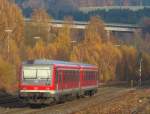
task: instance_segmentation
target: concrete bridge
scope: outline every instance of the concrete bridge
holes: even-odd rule
[[[142,28],[140,26],[128,24],[124,24],[112,23],[108,23],[106,24],[105,25],[105,30],[108,31],[124,32],[136,32],[134,31],[139,30]],[[88,24],[88,22],[85,22],[75,21],[74,20],[73,25],[71,25],[72,28],[79,29],[85,29]],[[61,20],[52,20],[50,23],[51,26],[58,28],[60,28],[64,26],[65,22]],[[25,22],[31,22],[31,19],[25,19]]]
[[[135,32],[137,30],[141,29],[141,27],[136,25],[125,24],[121,24],[113,23],[114,24],[110,23],[106,23],[108,24],[105,24],[105,29],[106,31],[110,31],[114,32],[112,31],[119,32]],[[88,24],[88,22],[84,22],[74,21],[72,26],[70,27],[77,29],[85,29]],[[53,20],[51,23],[53,24],[50,24],[54,27],[59,27],[57,28],[63,27],[64,23],[64,21],[57,20]]]
[[[119,10],[128,10],[135,11],[142,10],[146,8],[150,8],[150,5],[147,4],[147,6],[145,5],[140,4],[137,6],[129,6],[131,5],[127,6],[121,6],[123,5],[117,6],[105,6],[91,7],[80,7],[80,11],[87,13],[91,11],[100,10],[106,10],[107,11],[116,9]]]
[[[110,37],[110,33],[114,33],[113,32],[116,34],[117,33],[128,33],[132,34],[136,31],[141,31],[142,27],[136,25],[126,24],[110,23],[106,23],[105,25],[105,29],[107,33],[108,38]],[[72,25],[71,24],[71,28],[84,30],[89,23],[87,22],[74,21]],[[61,20],[52,20],[49,24],[51,28],[51,26],[53,27],[60,28],[64,26],[65,22]],[[25,19],[25,22],[32,22],[31,19]]]

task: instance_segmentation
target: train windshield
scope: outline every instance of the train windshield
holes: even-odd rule
[[[52,68],[49,66],[24,66],[23,69],[23,75],[24,79],[51,79],[52,75]]]

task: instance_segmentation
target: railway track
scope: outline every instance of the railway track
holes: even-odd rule
[[[11,103],[18,102],[19,100],[17,97],[13,96],[14,97],[8,96],[10,97],[5,97],[0,99],[0,105],[5,105]]]
[[[95,96],[91,97],[87,97],[71,101],[67,101],[67,102],[61,104],[53,105],[45,107],[43,107],[31,108],[27,106],[20,108],[11,108],[7,110],[0,113],[1,114],[44,114],[42,113],[47,114],[68,114],[76,112],[80,110],[82,110],[86,108],[89,104],[96,105],[101,102],[109,102],[114,99],[118,97],[119,95],[122,96],[122,94],[126,93],[130,90],[121,88],[114,88],[107,87],[103,88],[99,88],[99,91]]]
[[[20,100],[16,95],[11,95],[3,93],[5,94],[2,94],[0,92],[0,108],[4,108],[8,109],[17,107],[20,108],[25,106],[27,104],[23,104]],[[0,114],[1,114],[1,113],[0,112]]]

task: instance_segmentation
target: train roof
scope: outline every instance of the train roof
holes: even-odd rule
[[[37,60],[28,60],[23,62],[23,65],[50,65],[63,66],[67,66],[65,65],[71,66],[86,67],[96,67],[97,69],[96,65],[88,64],[73,62],[62,61],[54,60],[40,59],[35,59]]]

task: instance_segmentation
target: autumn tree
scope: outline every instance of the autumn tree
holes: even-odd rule
[[[1,55],[5,58],[9,56],[13,56],[11,50],[12,52],[12,48],[14,52],[18,52],[14,54],[18,54],[15,56],[19,56],[19,49],[17,48],[21,48],[23,44],[24,40],[23,33],[24,35],[24,22],[23,17],[19,8],[14,4],[10,3],[6,0],[0,0],[0,11],[1,9],[0,15],[1,19],[0,24],[0,31],[1,37],[0,35],[0,40],[1,48],[0,46]],[[10,61],[16,61],[15,58],[12,60]],[[8,48],[8,46],[10,48],[10,52]],[[19,61],[19,57],[17,60]],[[8,52],[7,54],[5,53]]]
[[[137,70],[138,72],[137,67],[137,50],[132,46],[124,45],[123,44],[120,48],[122,56],[121,63],[120,61],[118,69],[120,72],[120,78],[119,76],[120,80],[124,80],[128,81],[132,80],[136,80],[137,76]]]
[[[150,79],[150,69],[149,71],[150,67],[150,54],[145,52],[143,52],[142,58],[143,56],[142,69],[142,80],[145,81],[149,81]]]
[[[50,52],[52,53],[48,53],[48,55],[50,58],[62,60],[69,60],[71,51],[72,51],[71,48],[72,50],[71,45],[72,41],[71,36],[71,27],[73,22],[71,18],[69,17],[70,18],[66,18],[64,23],[63,27],[58,30],[58,34],[56,38],[53,43],[52,45],[51,42],[48,46],[48,50],[46,51]]]
[[[41,40],[39,40],[36,44],[34,49],[35,53],[36,56],[37,54],[37,58],[45,58],[45,45],[43,41]]]
[[[16,72],[18,71],[18,67],[20,63],[21,59],[20,60],[21,54],[22,51],[23,53],[24,37],[24,19],[21,12],[20,8],[16,5],[12,3],[8,2],[8,0],[0,0],[0,15],[1,19],[0,24],[0,35],[1,33],[0,40],[0,78],[1,82],[0,87],[0,89],[8,90],[12,90],[17,87]]]
[[[91,49],[95,47],[93,46],[98,46],[95,48],[99,49],[100,48],[99,44],[100,45],[105,35],[104,28],[104,26],[102,22],[96,17],[92,17],[90,22],[89,23],[89,24],[86,28],[84,37],[84,41],[79,44],[78,47],[80,49],[75,48],[75,52],[76,50],[78,54],[79,53],[80,56],[78,56],[78,59],[83,62],[84,60],[84,55],[86,55],[87,50],[88,52],[87,48],[89,47],[89,49],[93,50]],[[74,51],[71,56],[71,57],[75,57],[74,55]],[[94,53],[94,50],[93,51]]]
[[[7,34],[5,31],[6,29],[10,29],[12,30],[12,34],[11,38],[16,41],[16,42],[18,46],[21,45],[21,44],[23,41],[24,24],[23,15],[22,17],[21,11],[15,4],[11,4],[6,0],[0,0],[0,6],[1,14],[0,12],[1,19],[0,26],[1,24],[0,28],[1,38],[0,36],[1,40],[2,40],[6,38]]]
[[[105,38],[107,38],[106,33],[106,31],[104,29],[105,26],[103,21],[98,18],[100,17],[91,17],[89,24],[86,29],[85,32],[85,42],[97,41],[97,39],[99,43],[99,40],[104,41],[108,40]],[[94,39],[96,40],[93,40]]]
[[[51,41],[52,39],[53,41],[54,36],[51,31],[52,30],[51,23],[50,23],[52,18],[50,17],[44,9],[35,9],[32,15],[31,21],[26,23],[26,44],[32,46],[36,43],[35,42],[33,38],[36,37],[40,37],[43,41],[47,43]]]
[[[0,90],[3,90],[7,92],[13,92],[15,90],[16,92],[17,83],[16,74],[16,70],[14,66],[4,60],[0,57]]]
[[[29,47],[26,47],[26,51],[27,57],[25,57],[29,60],[34,60],[35,58],[34,52],[33,48]]]
[[[33,48],[29,48],[29,46],[27,50],[28,59],[32,60],[33,59],[43,59],[46,57],[46,53],[45,49],[46,51],[45,46],[45,44],[40,38],[36,43],[34,47]]]
[[[101,74],[99,78],[100,79],[103,81],[108,81],[117,79],[116,78],[116,66],[118,62],[121,58],[121,54],[118,48],[117,48],[110,42],[106,42],[106,33],[104,29],[104,25],[102,21],[97,17],[92,17],[90,22],[86,29],[85,34],[85,36],[84,41],[77,45],[74,49],[71,55],[71,60],[76,61],[78,61],[86,63],[96,64],[99,68],[100,74]]]

